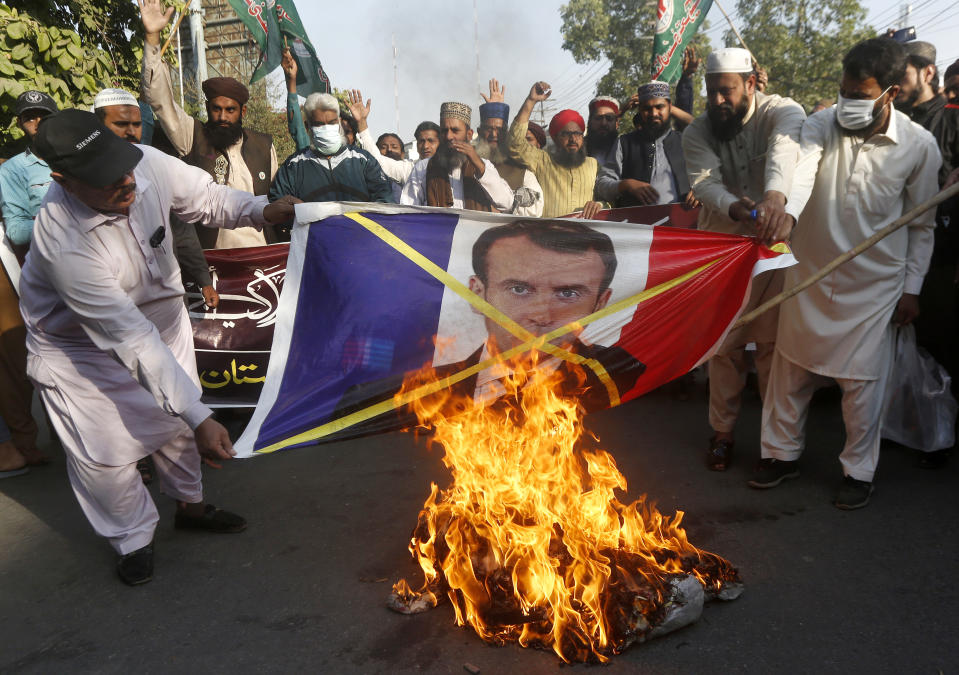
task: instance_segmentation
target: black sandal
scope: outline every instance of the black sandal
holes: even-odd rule
[[[247,524],[244,518],[236,514],[217,508],[211,504],[206,504],[203,514],[199,516],[192,516],[178,510],[175,516],[174,526],[178,529],[190,529],[221,533],[239,533],[246,529]]]

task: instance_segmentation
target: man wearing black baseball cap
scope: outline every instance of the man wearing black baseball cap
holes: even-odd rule
[[[152,538],[158,519],[157,510],[135,467],[139,459],[152,453],[163,491],[177,501],[175,528],[237,533],[246,527],[244,518],[203,503],[200,460],[214,467],[234,454],[227,432],[202,402],[189,321],[182,299],[183,288],[169,230],[169,213],[214,227],[255,227],[290,220],[296,200],[286,196],[275,202],[214,183],[209,175],[151,147],[134,145],[113,134],[93,113],[70,109],[53,115],[41,122],[33,147],[49,164],[54,182],[36,220],[32,248],[21,277],[21,307],[27,328],[28,373],[39,390],[66,453],[69,479],[82,509],[97,533],[108,538],[119,555],[117,571],[130,586],[151,580],[153,568]]]
[[[2,212],[7,236],[15,246],[25,246],[29,244],[34,219],[50,182],[49,170],[45,162],[34,154],[29,147],[0,166],[0,194],[2,198]],[[34,140],[40,120],[58,111],[57,105],[49,95],[39,91],[31,90],[23,93],[18,97],[15,112],[18,127],[23,131],[29,144]]]

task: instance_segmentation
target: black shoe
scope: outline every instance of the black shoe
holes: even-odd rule
[[[192,529],[220,533],[239,533],[246,529],[247,524],[244,518],[236,514],[217,508],[211,504],[207,504],[202,516],[192,516],[182,512],[177,512],[175,517],[174,526],[178,529]]]
[[[798,461],[784,461],[771,458],[763,458],[758,463],[753,478],[746,483],[751,487],[759,489],[765,489],[777,486],[782,482],[787,479],[795,478],[799,476]]]
[[[928,452],[921,452],[918,462],[918,466],[925,469],[936,470],[945,466],[951,453],[951,449],[945,449],[941,450]]]
[[[119,556],[117,562],[117,572],[122,581],[128,585],[133,586],[143,584],[152,580],[154,555],[152,543],[127,554]]]
[[[845,510],[852,510],[864,507],[868,504],[870,496],[874,489],[872,483],[858,480],[848,476],[846,476],[834,502],[834,504],[837,508]]]

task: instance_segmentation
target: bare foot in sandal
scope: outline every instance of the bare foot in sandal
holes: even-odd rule
[[[34,447],[27,449],[21,449],[20,453],[26,461],[27,465],[36,466],[50,464],[51,458],[38,448],[34,446]]]
[[[0,478],[11,477],[26,472],[26,460],[13,443],[9,441],[0,442]]]

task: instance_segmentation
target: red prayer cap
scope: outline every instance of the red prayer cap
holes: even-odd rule
[[[566,109],[559,112],[553,117],[549,125],[549,134],[555,140],[557,135],[568,123],[573,122],[579,126],[581,131],[585,132],[586,126],[584,119],[578,112],[570,109]]]

